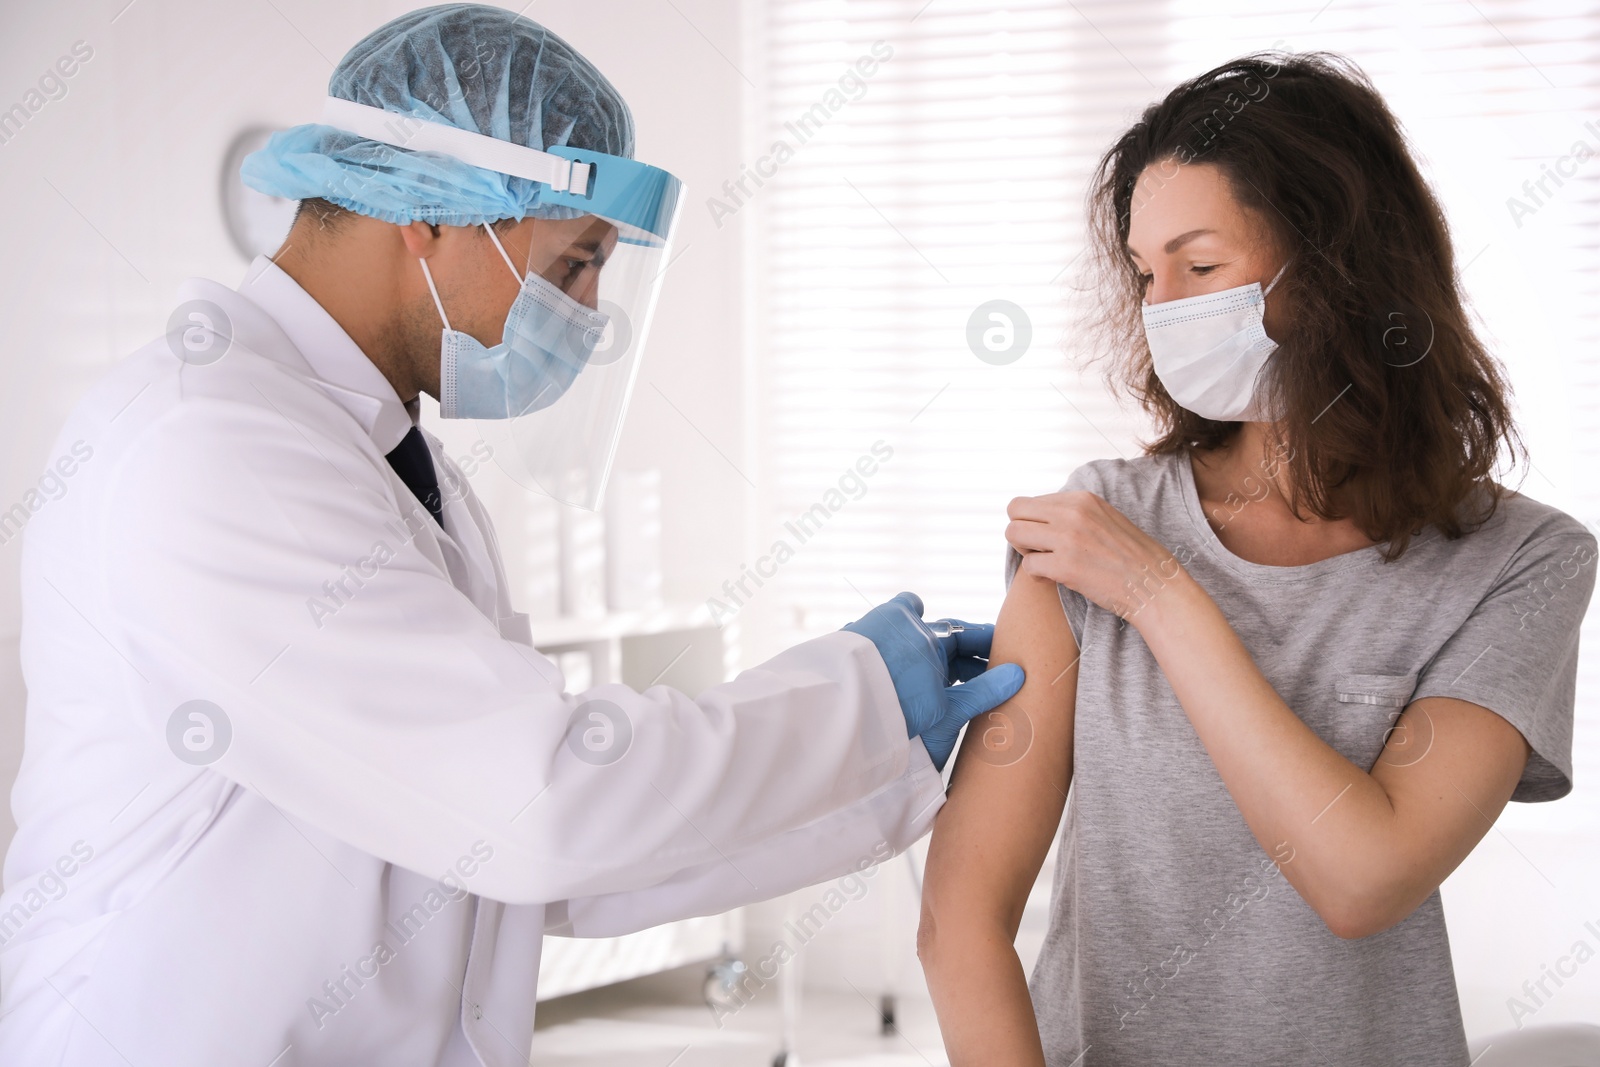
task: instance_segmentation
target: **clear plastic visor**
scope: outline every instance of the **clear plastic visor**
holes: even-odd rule
[[[543,308],[534,309],[528,331],[547,355],[552,372],[534,402],[522,411],[507,411],[500,417],[478,420],[482,437],[493,446],[497,464],[520,485],[574,506],[595,510],[601,504],[645,346],[662,273],[670,258],[671,236],[660,237],[592,213],[565,220],[530,219],[500,234],[507,255],[527,273],[537,275],[579,306],[564,317]],[[597,312],[605,324],[596,332],[594,318],[582,312]]]

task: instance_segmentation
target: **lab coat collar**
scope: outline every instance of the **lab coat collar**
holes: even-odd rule
[[[386,379],[323,308],[291,278],[264,257],[258,258],[238,291],[205,278],[189,278],[178,290],[180,312],[197,302],[211,306],[189,310],[212,318],[220,312],[225,321],[219,324],[233,346],[279,363],[319,387],[361,426],[381,454],[387,455],[416,423],[420,405],[416,399],[404,405]],[[493,574],[496,567],[481,537],[467,536],[477,522],[463,492],[445,491],[441,527],[417,542],[436,547],[438,566],[492,618],[498,618],[492,596],[485,607],[482,589],[470,582],[469,573]],[[437,439],[423,431],[441,479],[461,477],[458,468],[448,468]],[[409,492],[394,474],[402,495]]]
[[[258,256],[238,288],[238,293],[266,314],[304,359],[316,383],[356,419],[384,455],[393,450],[418,420],[420,406],[417,398],[403,404],[389,381],[333,318],[311,295],[268,257]]]

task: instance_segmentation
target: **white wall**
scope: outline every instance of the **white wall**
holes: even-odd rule
[[[55,60],[83,40],[93,55],[0,151],[0,201],[8,205],[4,257],[0,259],[0,312],[7,356],[0,364],[0,512],[38,478],[59,424],[79,394],[105,367],[162,332],[177,284],[196,274],[235,284],[247,265],[226,239],[219,199],[221,158],[238,129],[249,124],[290,125],[316,116],[334,63],[367,31],[418,4],[380,0],[293,0],[227,5],[191,0],[117,0],[109,3],[9,4],[0,19],[0,109],[18,101]],[[669,271],[617,465],[662,468],[667,596],[699,602],[739,564],[745,484],[717,449],[736,457],[742,443],[738,227],[715,228],[695,196],[737,169],[742,75],[718,54],[737,55],[738,0],[606,0],[541,0],[527,11],[595,61],[631,103],[638,127],[638,156],[677,174],[689,187],[676,263]],[[19,538],[0,545],[0,782],[7,794],[20,756],[25,692],[17,661]],[[0,814],[0,847],[14,830],[7,803]]]

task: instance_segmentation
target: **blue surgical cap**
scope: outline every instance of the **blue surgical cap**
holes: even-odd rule
[[[558,145],[632,158],[634,142],[632,115],[619,93],[591,63],[555,34],[529,19],[498,8],[474,4],[448,4],[410,12],[375,30],[351,49],[330,77],[328,95],[542,150]],[[290,199],[320,198],[355,212],[395,224],[423,221],[451,225],[472,225],[508,218],[571,218],[576,210],[539,202],[546,187],[527,179],[471,166],[441,153],[397,148],[322,124],[306,124],[274,133],[265,147],[245,158],[240,172],[245,183],[263,192]]]

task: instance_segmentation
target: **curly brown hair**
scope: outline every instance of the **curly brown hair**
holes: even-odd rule
[[[1093,325],[1113,360],[1106,374],[1111,386],[1132,395],[1155,420],[1158,436],[1143,448],[1150,455],[1227,446],[1242,424],[1205,419],[1175,404],[1155,374],[1140,315],[1145,285],[1126,248],[1138,178],[1151,165],[1215,164],[1240,204],[1258,217],[1289,263],[1274,293],[1286,325],[1259,384],[1282,417],[1268,433],[1287,458],[1295,513],[1351,520],[1394,560],[1430,523],[1454,539],[1488,519],[1507,490],[1492,479],[1502,447],[1512,462],[1526,454],[1511,418],[1506,374],[1472,329],[1456,273],[1455,259],[1443,211],[1409,152],[1397,120],[1359,67],[1331,53],[1260,52],[1230,61],[1184,83],[1147,109],[1102,158],[1089,189],[1089,226],[1099,304]]]

